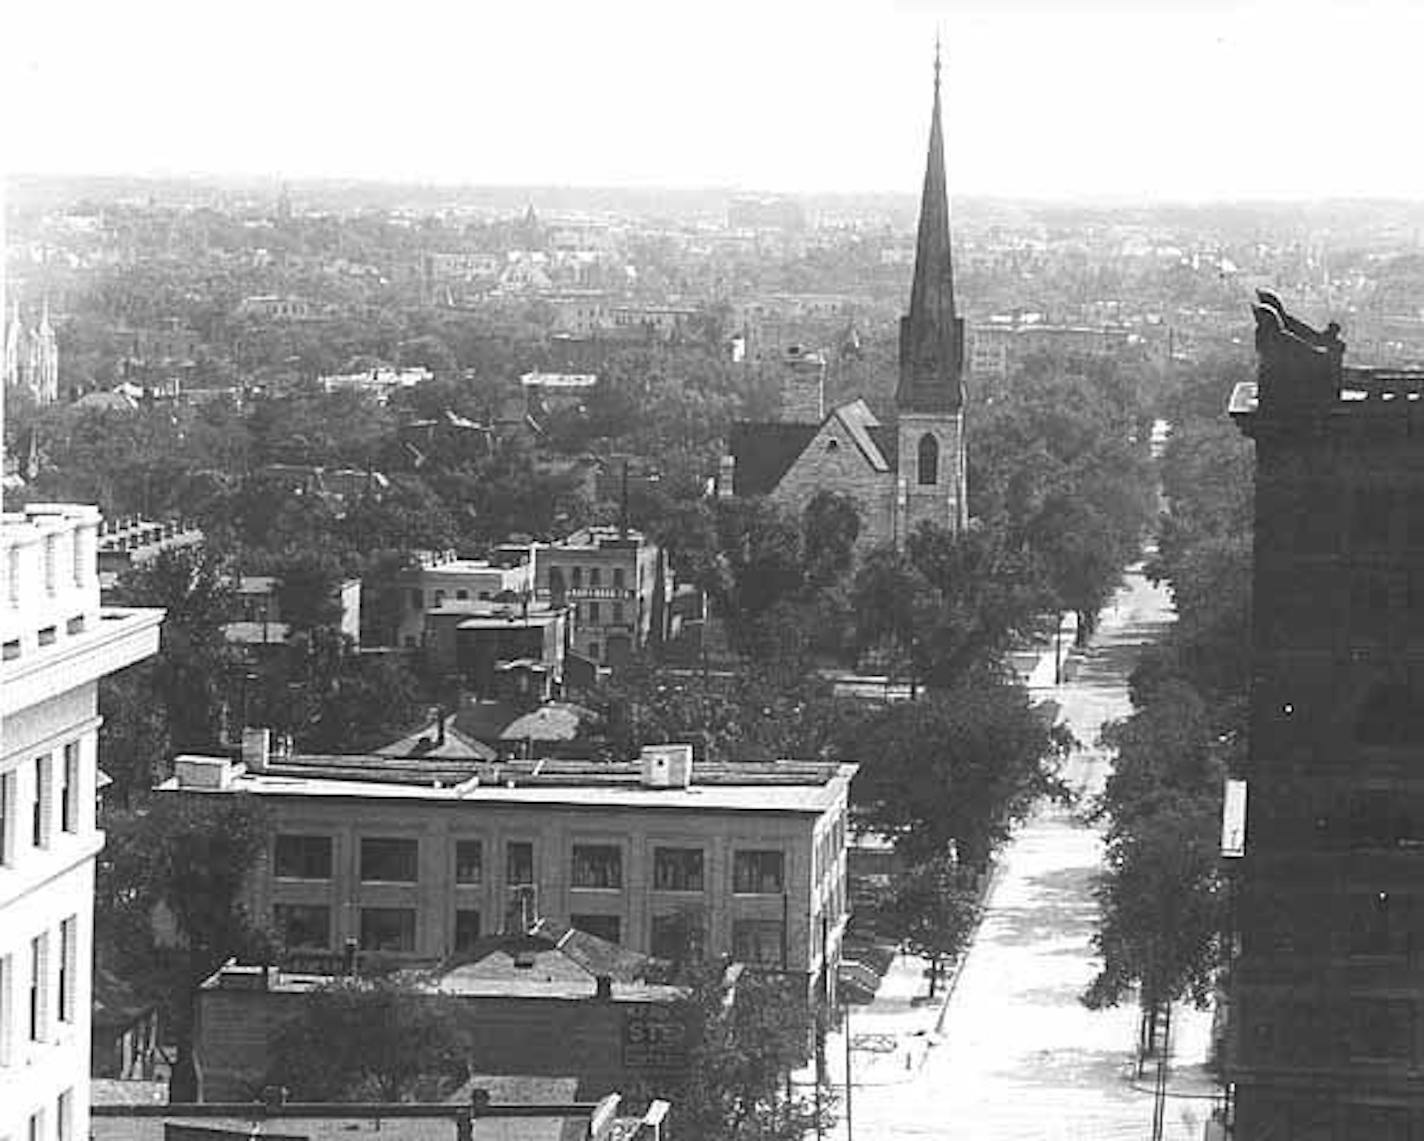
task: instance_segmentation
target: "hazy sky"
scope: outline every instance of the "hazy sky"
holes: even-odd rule
[[[921,178],[936,28],[944,36],[947,152],[951,195],[1201,198],[1359,194],[1424,197],[1424,147],[1414,123],[1424,97],[1417,70],[1424,18],[1420,0],[779,0],[243,0],[18,0],[5,17],[4,131],[0,161],[10,171],[124,173],[205,172],[517,184],[716,186],[795,191],[915,191]]]

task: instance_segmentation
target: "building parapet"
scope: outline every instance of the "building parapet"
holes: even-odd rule
[[[100,515],[96,507],[64,504],[31,504],[22,511],[0,516],[0,636],[7,660],[52,645],[59,639],[61,628],[68,637],[98,623],[101,590],[96,566]]]

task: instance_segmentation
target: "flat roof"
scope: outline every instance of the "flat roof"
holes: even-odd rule
[[[157,790],[342,799],[413,800],[505,806],[539,806],[590,809],[669,809],[683,811],[738,811],[819,814],[838,803],[858,768],[856,764],[806,761],[694,763],[691,787],[660,788],[643,786],[640,763],[544,760],[503,762],[435,760],[368,755],[296,756],[271,761],[264,772],[253,773],[236,764],[225,787],[215,788],[182,787],[176,775],[160,784]],[[215,766],[224,759],[209,758]]]

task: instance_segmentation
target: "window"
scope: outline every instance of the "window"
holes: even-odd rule
[[[44,1112],[40,1110],[30,1114],[28,1121],[28,1141],[46,1141],[44,1134]]]
[[[409,593],[410,603],[411,609],[419,611],[424,609],[424,597],[422,589],[412,588]]]
[[[779,851],[753,850],[739,850],[734,853],[733,880],[733,892],[740,894],[777,894],[784,889],[784,854]]]
[[[360,927],[359,948],[364,951],[407,953],[415,951],[415,910],[402,908],[362,908],[360,915]]]
[[[445,597],[445,592],[442,590],[435,590],[433,600],[433,605],[435,608],[439,608],[443,606]]]
[[[66,635],[71,637],[83,633],[85,626],[85,619],[83,615],[70,617],[66,622]]]
[[[323,905],[292,904],[276,904],[273,909],[273,923],[287,950],[329,950],[331,943],[330,907]]]
[[[600,660],[601,656],[601,645],[597,640],[589,642],[589,658],[595,662]]]
[[[784,926],[780,920],[736,920],[733,924],[733,958],[738,961],[753,964],[777,966],[784,965]]]
[[[15,813],[18,805],[18,798],[16,788],[17,774],[12,770],[0,774],[0,866],[9,866],[14,864],[14,848],[16,829]]]
[[[74,834],[79,828],[79,821],[80,747],[78,741],[65,744],[63,751],[63,765],[61,797],[61,831]]]
[[[583,574],[582,567],[576,566],[571,569],[571,581],[573,589],[580,589],[583,584]]]
[[[362,838],[360,850],[360,877],[362,882],[416,883],[418,877],[418,841],[414,839],[392,838]]]
[[[1358,550],[1388,547],[1395,496],[1392,491],[1381,488],[1356,490],[1352,499],[1352,512],[1350,530],[1352,548]]]
[[[1390,956],[1404,953],[1405,947],[1403,915],[1394,914],[1401,909],[1388,891],[1378,891],[1373,893],[1350,896],[1351,916],[1349,949],[1350,955],[1367,956]]]
[[[77,916],[70,916],[60,923],[60,947],[57,998],[57,1016],[60,1022],[71,1023],[75,1020],[75,988],[77,980]]]
[[[576,888],[601,889],[620,889],[622,885],[621,864],[621,848],[616,845],[588,845],[574,844],[572,851],[572,886]]]
[[[620,602],[616,602],[612,604],[612,622],[616,624],[622,624],[624,621],[624,605]]]
[[[457,953],[471,951],[480,938],[481,930],[481,918],[479,910],[467,909],[458,909],[455,914],[455,924],[454,949]]]
[[[589,573],[589,584],[590,588],[597,588],[601,587],[601,568],[597,567],[592,567]]]
[[[34,793],[32,801],[32,842],[35,847],[46,848],[50,845],[51,833],[52,764],[50,755],[46,754],[34,759]]]
[[[456,594],[456,601],[464,601],[468,600],[469,596],[468,590],[464,589],[457,589]]]
[[[57,627],[53,625],[39,629],[38,634],[38,644],[41,646],[49,646],[55,643],[57,636]]]
[[[511,841],[506,844],[506,883],[510,885],[530,885],[534,883],[533,845],[529,842]]]
[[[705,950],[705,924],[700,913],[687,910],[670,914],[653,916],[651,924],[650,952],[654,957],[674,962],[701,959]]]
[[[481,840],[458,840],[455,845],[456,883],[464,885],[481,883],[483,846]]]
[[[72,1141],[73,1125],[73,1089],[62,1091],[57,1100],[56,1107],[56,1133],[57,1141]]]
[[[275,875],[280,878],[319,880],[330,880],[332,875],[332,840],[330,836],[308,835],[279,835],[275,839]],[[365,853],[363,847],[363,879]]]
[[[575,914],[570,917],[570,924],[579,930],[609,942],[616,943],[620,941],[620,917],[616,915],[586,914]]]
[[[593,624],[600,623],[600,604],[596,601],[592,601],[588,603],[588,621]]]
[[[11,1059],[11,1034],[13,1014],[13,999],[11,991],[13,980],[13,961],[11,955],[0,955],[0,1067],[9,1066]]]
[[[919,440],[917,452],[917,483],[922,486],[931,486],[938,483],[939,453],[939,443],[932,433],[925,433]]]
[[[654,890],[690,892],[700,892],[704,891],[703,851],[699,849],[657,847],[654,852]]]
[[[625,569],[621,567],[617,567],[612,569],[612,579],[613,587],[620,590],[625,589],[625,580],[626,578]]]
[[[46,1035],[46,1001],[47,997],[45,984],[48,967],[48,934],[44,933],[31,939],[28,1005],[28,1038],[34,1042],[44,1041]]]

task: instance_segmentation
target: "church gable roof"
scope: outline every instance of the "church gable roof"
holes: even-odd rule
[[[775,422],[740,422],[732,426],[728,448],[735,461],[733,480],[733,494],[744,497],[767,495],[773,492],[792,465],[819,431],[819,425]]]

